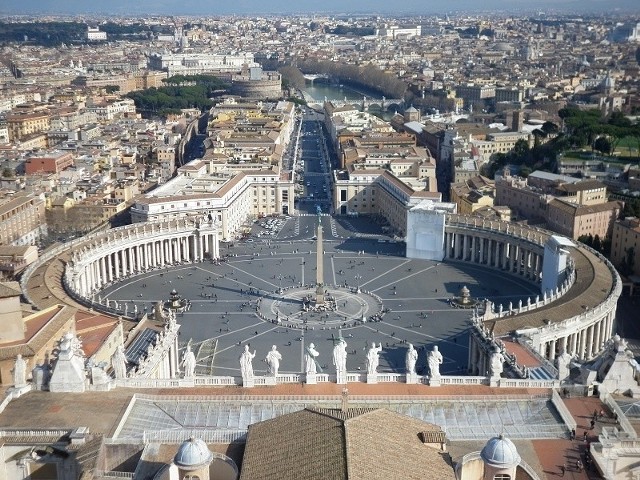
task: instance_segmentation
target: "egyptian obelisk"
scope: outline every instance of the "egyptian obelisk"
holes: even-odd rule
[[[319,216],[319,221],[317,229],[317,250],[316,255],[317,259],[316,278],[316,305],[324,305],[324,291],[323,268],[323,231]]]

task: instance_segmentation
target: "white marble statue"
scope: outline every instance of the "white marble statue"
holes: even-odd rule
[[[14,387],[18,388],[26,386],[27,362],[23,359],[21,354],[18,354],[15,361],[14,366],[13,373]]]
[[[171,331],[175,330],[176,324],[176,316],[175,311],[171,310],[168,312],[167,319],[167,328]]]
[[[247,383],[253,381],[254,376],[252,364],[252,360],[256,357],[256,352],[251,353],[249,350],[249,346],[245,344],[244,350],[239,359],[242,378],[244,383]]]
[[[490,366],[491,370],[490,371],[490,375],[492,378],[496,377],[500,377],[503,371],[504,357],[500,351],[500,349],[496,346],[491,356]]]
[[[84,392],[86,387],[86,376],[84,352],[81,347],[81,342],[73,332],[69,330],[62,338],[59,343],[57,357],[49,384],[49,390],[52,392]]]
[[[196,360],[195,355],[192,351],[190,345],[188,344],[182,358],[181,364],[184,369],[184,378],[192,378],[195,376]]]
[[[319,352],[315,349],[315,345],[311,342],[308,347],[306,347],[304,356],[305,372],[307,375],[312,374],[317,374],[317,362],[315,358],[319,356]]]
[[[333,365],[335,365],[337,376],[346,375],[346,365],[347,353],[346,349],[347,345],[346,341],[341,337],[338,342],[335,346],[333,350]]]
[[[410,375],[416,375],[416,365],[418,357],[418,353],[411,343],[409,343],[408,348],[405,359],[406,373]]]
[[[366,364],[367,372],[370,376],[377,373],[377,368],[379,364],[379,355],[382,350],[382,346],[381,342],[377,347],[374,341],[371,348],[368,351],[366,359]]]
[[[158,321],[165,318],[165,316],[163,310],[163,302],[161,301],[157,301],[154,307],[154,321]]]
[[[265,359],[268,366],[269,375],[273,377],[277,377],[280,363],[282,359],[282,355],[277,351],[277,346],[273,344],[271,351],[267,355]]]
[[[563,348],[562,350],[555,360],[555,365],[558,371],[558,378],[561,382],[567,380],[570,374],[570,366],[572,358],[571,355],[566,352]]]
[[[114,353],[111,358],[111,362],[113,370],[114,370],[115,378],[118,379],[126,378],[127,374],[127,370],[126,368],[127,364],[127,360],[124,349],[124,345],[119,345]]]
[[[431,378],[440,378],[440,366],[443,362],[443,358],[441,353],[439,352],[437,344],[436,346],[435,344],[431,352],[429,352],[427,362],[428,362],[429,372]]]

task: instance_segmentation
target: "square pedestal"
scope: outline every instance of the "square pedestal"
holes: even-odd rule
[[[366,382],[369,384],[377,384],[378,382],[377,377],[377,373],[372,373],[374,374],[367,374],[366,378]]]
[[[408,373],[410,374],[406,374],[406,383],[409,384],[418,384],[418,375],[415,373]]]
[[[500,378],[502,377],[497,376],[499,377],[490,377],[490,386],[493,387],[498,387],[500,382]]]
[[[269,377],[263,377],[264,379],[264,385],[267,386],[275,386],[277,383],[276,377],[272,376],[267,376]]]
[[[317,380],[316,375],[315,373],[307,373],[306,376],[306,384],[313,385],[317,384]]]
[[[347,381],[346,374],[337,374],[336,381],[337,384],[342,385],[346,385],[347,383]]]
[[[255,382],[253,378],[249,378],[251,379],[243,379],[243,385],[241,385],[245,388],[252,388],[255,386]]]
[[[429,378],[429,386],[433,386],[438,387],[441,385],[441,380],[440,376],[436,377],[433,377]]]

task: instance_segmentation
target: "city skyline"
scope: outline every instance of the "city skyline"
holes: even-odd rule
[[[143,0],[133,4],[124,0],[86,2],[79,0],[54,1],[26,0],[18,3],[0,8],[0,14],[5,15],[26,14],[39,15],[58,14],[56,15],[94,14],[120,16],[164,14],[165,15],[205,15],[294,14],[324,13],[341,14],[441,14],[461,11],[490,12],[573,12],[582,13],[628,11],[638,11],[638,4],[632,0],[616,0],[612,2],[606,2],[602,0],[588,0],[584,1],[564,0],[559,1],[545,0],[532,4],[523,0],[490,0],[479,4],[471,0],[455,0],[451,2],[426,2],[419,0],[407,0],[400,7],[380,0],[367,1],[361,0],[353,0],[346,3],[336,0],[328,0],[321,3],[306,1],[293,3],[283,0],[272,0],[265,2],[254,0],[242,0],[228,4],[217,4],[217,2],[200,2],[189,0],[179,2],[172,0]]]

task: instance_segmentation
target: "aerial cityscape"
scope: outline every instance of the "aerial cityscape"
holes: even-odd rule
[[[640,314],[640,7],[632,1],[450,2],[260,2],[249,0],[224,5],[153,0],[97,2],[25,0],[0,7],[0,385],[0,480],[156,479],[161,480],[362,479],[543,480],[555,478],[629,480],[640,479]]]

